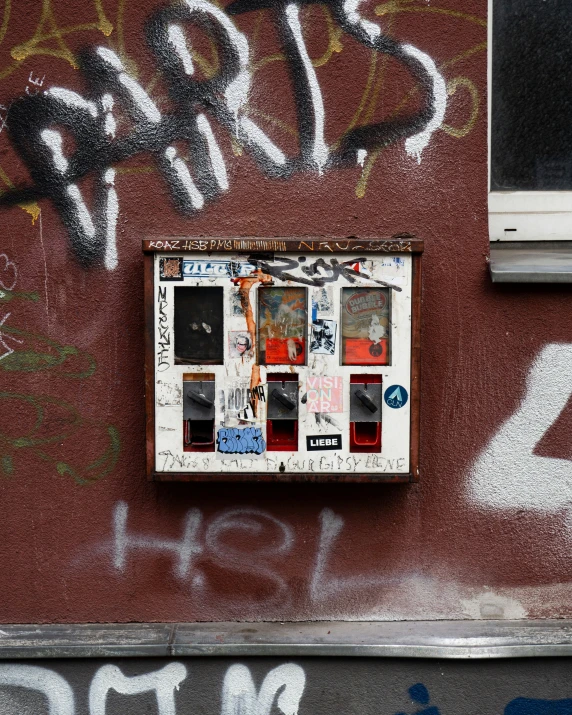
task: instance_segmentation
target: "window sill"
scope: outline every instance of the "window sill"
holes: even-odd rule
[[[572,283],[572,241],[528,241],[520,242],[498,241],[490,243],[490,261],[489,265],[492,281],[496,283],[506,282],[517,283]]]

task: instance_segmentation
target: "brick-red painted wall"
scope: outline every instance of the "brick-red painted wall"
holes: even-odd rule
[[[362,167],[354,141],[343,160],[319,167],[301,160],[287,176],[268,176],[217,115],[225,82],[202,99],[226,166],[228,187],[193,213],[181,214],[165,176],[163,127],[182,157],[189,153],[183,134],[191,120],[147,39],[145,26],[162,5],[156,0],[5,0],[0,8],[1,177],[6,189],[37,188],[3,197],[0,267],[0,483],[2,512],[0,618],[4,622],[65,621],[140,621],[570,617],[567,505],[572,498],[570,423],[566,405],[572,387],[568,288],[492,286],[487,270],[486,1],[478,0],[398,0],[360,5],[360,17],[378,25],[386,50],[372,49],[347,32],[353,9],[340,3],[301,5],[299,15],[315,81],[323,99],[326,145],[334,156],[351,128],[393,122],[393,129],[370,132]],[[421,482],[412,486],[151,484],[144,478],[143,285],[141,239],[170,235],[384,237],[404,230],[425,239],[422,333]],[[226,15],[247,41],[252,88],[240,112],[249,116],[289,161],[311,143],[314,116],[302,107],[309,85],[284,50],[285,6],[261,7]],[[104,89],[105,75],[82,50],[112,49],[131,78],[147,91],[161,119],[144,122],[131,116],[113,86],[116,137],[95,138],[88,116]],[[186,29],[193,44],[194,79],[220,78],[237,56],[196,27]],[[73,90],[94,103],[70,110],[60,154],[40,132],[48,127],[54,87]],[[97,177],[113,165],[118,203],[117,256],[103,254],[109,222],[94,196]],[[64,158],[69,172],[82,168],[78,185],[95,232],[90,240],[63,193],[69,183],[53,167]],[[406,150],[411,118],[430,130],[419,161]],[[403,60],[410,45],[425,56],[425,79]],[[430,127],[439,99],[447,105],[442,124]],[[175,51],[163,42],[163,58]]]

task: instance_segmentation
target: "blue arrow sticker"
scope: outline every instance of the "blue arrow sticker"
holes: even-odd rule
[[[385,390],[384,397],[386,404],[390,407],[396,409],[403,407],[408,402],[408,392],[403,386],[397,385],[392,385]]]

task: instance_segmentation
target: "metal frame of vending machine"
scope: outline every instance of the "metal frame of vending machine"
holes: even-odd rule
[[[159,481],[276,481],[411,482],[419,479],[419,357],[422,241],[409,235],[389,239],[235,238],[165,238],[145,240],[146,396],[147,477]]]

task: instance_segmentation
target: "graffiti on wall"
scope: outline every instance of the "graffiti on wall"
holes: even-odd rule
[[[119,433],[115,426],[83,416],[76,406],[58,397],[22,391],[22,381],[25,376],[49,372],[50,376],[74,380],[90,379],[96,371],[96,363],[91,355],[70,345],[64,345],[48,337],[22,329],[11,323],[15,309],[0,314],[0,372],[19,379],[19,390],[0,391],[0,403],[5,419],[0,427],[0,475],[13,475],[18,456],[31,456],[41,463],[51,465],[57,474],[71,476],[77,484],[93,483],[112,471],[117,461],[120,449]],[[4,306],[16,306],[22,301],[40,302],[37,292],[16,291],[19,276],[17,263],[5,254],[0,254],[0,312]],[[72,462],[64,456],[65,448],[73,444],[82,434],[99,447],[92,461],[80,465],[75,457]],[[12,419],[15,414],[20,415],[18,420]]]
[[[289,522],[261,509],[245,507],[226,509],[215,514],[207,520],[198,508],[189,509],[182,521],[180,538],[173,539],[153,534],[135,532],[128,527],[129,506],[124,501],[115,505],[112,521],[112,537],[97,547],[98,552],[109,555],[111,568],[119,575],[126,575],[135,557],[142,555],[147,558],[167,554],[171,559],[171,573],[182,583],[186,583],[196,595],[208,593],[211,588],[203,566],[210,564],[218,568],[249,575],[249,579],[256,579],[267,585],[262,595],[257,594],[256,605],[289,604],[292,597],[290,586],[281,569],[284,559],[295,553],[298,542],[294,528]],[[311,603],[320,603],[329,599],[369,589],[375,589],[392,584],[396,579],[390,575],[372,574],[338,575],[331,566],[331,560],[344,530],[344,518],[325,507],[319,514],[319,532],[311,567],[307,580],[307,596]],[[249,541],[248,551],[235,542],[245,536]]]
[[[233,663],[228,669],[223,679],[221,715],[270,715],[274,704],[285,715],[297,715],[299,705],[305,686],[305,673],[301,667],[291,662],[271,669],[257,690],[248,666]],[[130,677],[125,675],[118,666],[110,664],[102,665],[92,678],[88,693],[89,715],[105,715],[108,711],[108,697],[112,691],[124,696],[135,696],[147,693],[154,694],[157,715],[177,715],[176,697],[182,682],[188,678],[187,667],[180,662],[170,662],[159,670]],[[10,687],[23,688],[41,693],[47,701],[49,715],[76,715],[76,697],[73,688],[62,675],[46,667],[27,665],[0,665],[0,688]]]
[[[436,131],[442,128],[455,137],[455,130],[443,124],[448,100],[461,86],[469,89],[474,111],[479,105],[472,83],[455,78],[448,85],[431,56],[417,47],[391,38],[387,28],[361,15],[358,1],[319,0],[336,38],[335,52],[342,51],[341,37],[350,38],[372,52],[373,78],[378,58],[391,59],[410,75],[419,102],[408,114],[403,108],[379,122],[370,121],[357,125],[361,109],[338,140],[329,146],[325,138],[326,107],[315,66],[309,55],[299,4],[268,0],[234,0],[223,10],[207,0],[186,0],[153,10],[146,23],[146,40],[154,56],[157,69],[167,87],[172,110],[166,111],[134,76],[124,55],[104,45],[93,46],[71,59],[81,70],[86,91],[82,94],[60,86],[38,87],[11,103],[3,122],[15,150],[28,168],[34,184],[8,190],[0,200],[5,205],[29,206],[45,197],[56,207],[68,231],[73,252],[84,265],[102,263],[110,270],[117,266],[117,225],[119,214],[119,197],[116,185],[117,165],[142,152],[153,156],[153,165],[168,185],[174,204],[183,214],[192,215],[230,189],[229,171],[212,123],[225,130],[235,144],[246,150],[265,175],[286,179],[300,172],[313,172],[320,176],[333,169],[361,165],[389,145],[402,141],[406,154],[418,161]],[[261,127],[249,105],[255,72],[250,39],[237,28],[234,18],[250,12],[269,13],[273,17],[281,46],[280,58],[287,64],[296,108],[298,151],[290,154]],[[209,37],[216,54],[216,62],[202,78],[205,63],[191,43],[190,29],[202,31]],[[93,196],[88,197],[79,182],[87,176],[96,178]],[[392,15],[384,3],[375,9],[379,16]],[[111,36],[112,26],[100,19],[99,28]],[[127,132],[117,130],[126,116],[131,129]],[[66,150],[67,136],[71,137],[76,151]],[[413,0],[399,0],[397,13]],[[485,23],[467,15],[466,20]],[[373,93],[369,81],[367,95]]]
[[[525,395],[519,407],[502,425],[476,460],[469,476],[467,487],[469,499],[481,508],[494,509],[521,509],[553,513],[561,509],[569,509],[572,501],[572,462],[569,455],[564,455],[560,458],[539,454],[539,446],[545,436],[562,415],[572,395],[572,344],[553,343],[545,346],[536,357],[528,374]]]
[[[111,713],[142,711],[142,702],[148,703],[145,712],[152,711],[158,715],[178,715],[194,711],[193,690],[200,691],[200,674],[205,663],[204,659],[191,662],[168,661],[160,669],[141,673],[140,665],[136,675],[125,675],[121,666],[110,663],[99,666],[87,686],[79,685],[74,677],[67,677],[51,667],[25,664],[0,664],[0,702],[6,715],[32,711],[29,706],[42,708],[33,712],[51,715],[107,715]],[[233,663],[223,671],[220,698],[209,696],[213,711],[224,715],[269,715],[278,711],[283,715],[297,715],[302,710],[311,684],[305,669],[296,663],[286,662],[268,670],[257,689],[251,668],[241,663]],[[572,711],[572,698],[552,699],[517,697],[491,711],[508,715],[570,715]],[[412,715],[442,715],[445,711],[430,703],[429,689],[419,681],[407,689],[410,702],[415,709]],[[470,692],[469,702],[461,706],[461,712],[483,703],[481,677],[467,691],[467,683],[462,683],[463,701]],[[347,686],[342,675],[341,682],[333,691],[344,689],[352,694],[354,708],[348,712],[370,712],[370,704],[360,691]],[[394,685],[387,681],[384,693],[394,701],[401,700],[397,692],[401,678]],[[389,704],[377,702],[374,712],[392,713]],[[322,685],[318,703],[324,701],[323,710],[328,712],[328,698],[324,696]],[[314,679],[321,683],[330,681],[318,670]],[[376,674],[387,680],[388,674],[379,666]],[[42,705],[32,695],[39,695],[46,705]],[[403,711],[392,715],[407,715]],[[485,704],[484,711],[489,712]]]
[[[512,700],[508,703],[504,709],[504,715],[570,715],[572,712],[572,699],[564,699],[552,700],[533,698],[520,697]],[[439,708],[430,704],[430,698],[429,691],[423,683],[416,683],[407,690],[412,703],[418,708],[412,715],[441,715]],[[394,715],[406,715],[406,713],[397,713]]]

